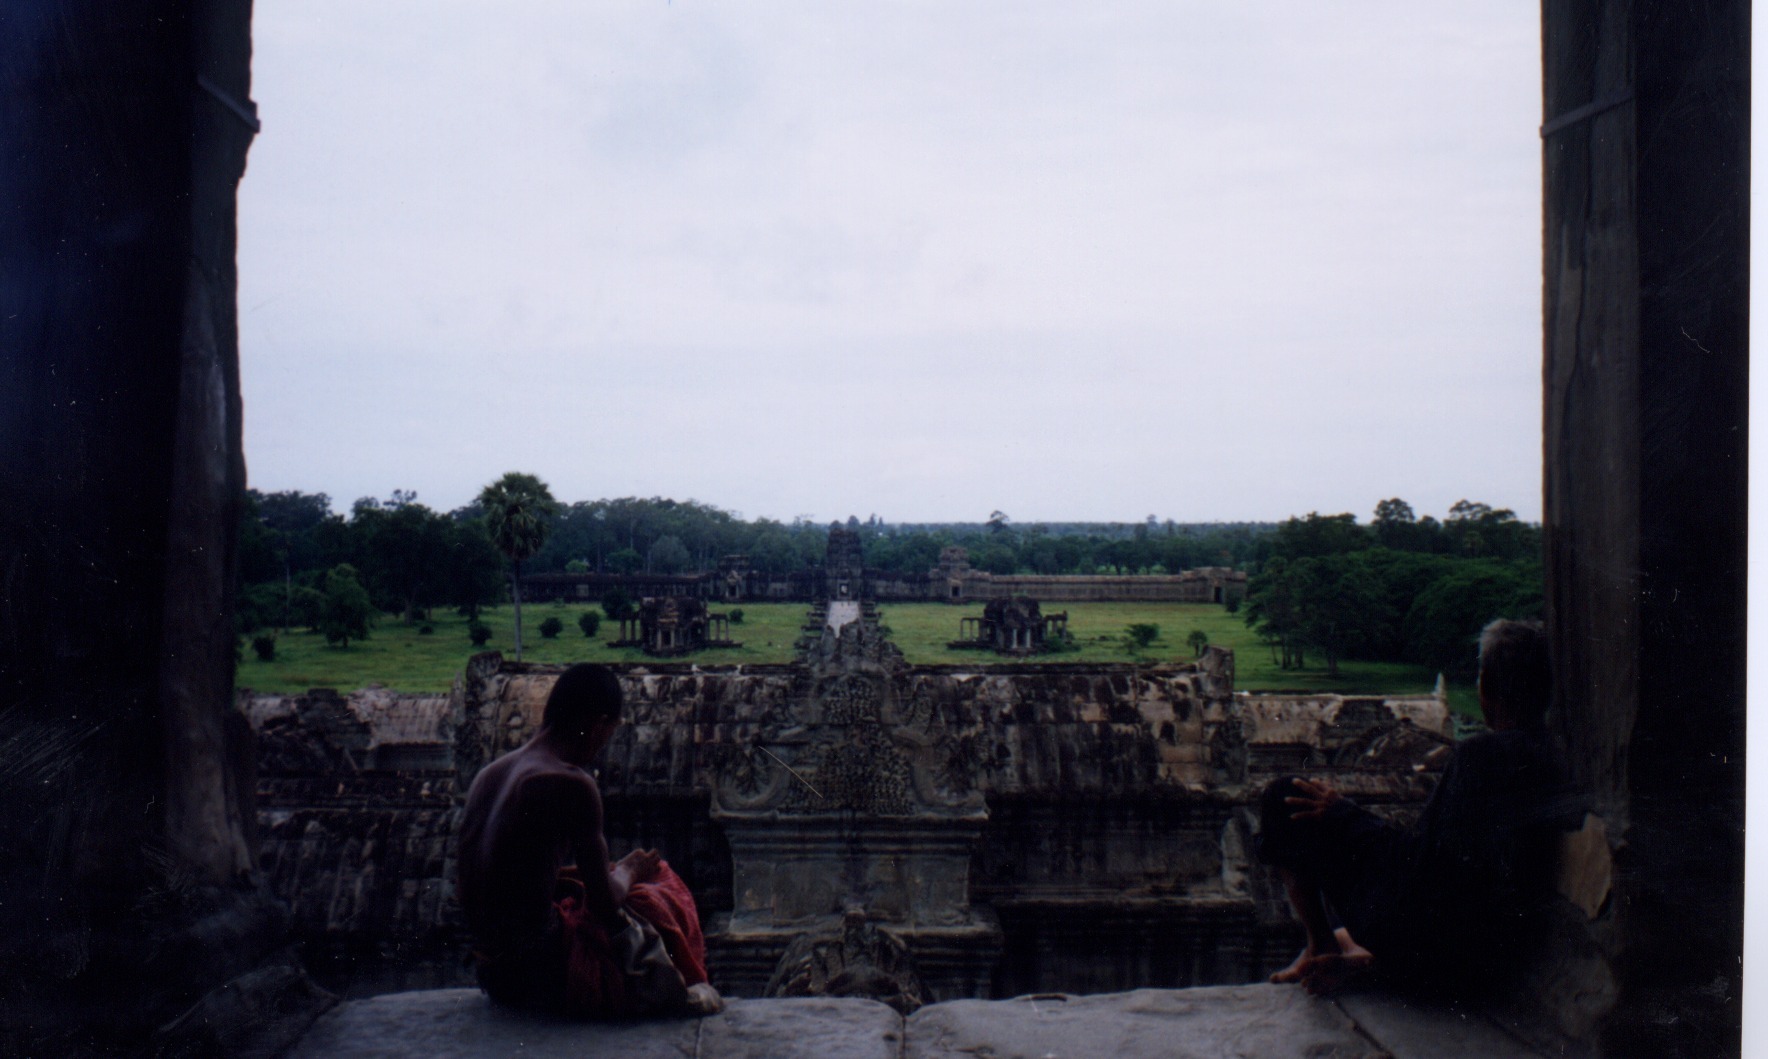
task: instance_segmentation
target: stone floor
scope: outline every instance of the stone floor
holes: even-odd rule
[[[1540,1059],[1540,1054],[1482,1015],[1413,1006],[1392,997],[1367,994],[1332,1000],[1315,999],[1293,986],[1248,985],[1081,996],[1050,994],[999,1001],[960,1000],[927,1006],[906,1019],[874,1001],[829,999],[732,1000],[726,1012],[713,1018],[637,1024],[596,1024],[539,1019],[495,1009],[475,990],[453,989],[390,994],[343,1004],[322,1016],[288,1054],[289,1059],[456,1058],[475,1056],[572,1057],[606,1055],[632,1059],[748,1059],[1090,1059],[1218,1059],[1223,1056],[1256,1059]]]

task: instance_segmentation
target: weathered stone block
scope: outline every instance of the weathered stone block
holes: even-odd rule
[[[518,1054],[536,1059],[572,1059],[591,1054],[619,1055],[633,1059],[692,1059],[701,1028],[696,1020],[641,1023],[590,1023],[520,1014],[495,1006],[476,989],[450,989],[384,995],[343,1004],[321,1017],[287,1055],[287,1059],[406,1059],[417,1055],[430,1059],[475,1059],[480,1056]]]
[[[1305,997],[1299,990],[1268,986],[1239,986],[1172,991],[1146,990],[1098,996],[1036,995],[1003,1002],[955,1001],[922,1009],[907,1019],[905,1059],[949,1059],[986,1055],[994,1059],[1064,1059],[1099,1056],[1121,1059],[1218,1059],[1222,1057],[1329,1056],[1338,1059],[1388,1059],[1387,1054],[1359,1034],[1354,1023],[1329,1002]]]
[[[902,1046],[902,1020],[891,1008],[875,1001],[859,999],[797,998],[760,1001],[733,1001],[723,1015],[703,1021],[698,1055],[734,1059],[899,1059]]]

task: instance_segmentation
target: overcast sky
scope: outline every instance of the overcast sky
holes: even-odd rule
[[[1274,520],[1308,511],[1369,513],[1389,495],[1439,516],[1463,496],[1540,518],[1540,86],[1536,3],[912,3],[855,5],[671,2],[351,3],[273,0],[255,5],[254,93],[263,123],[240,191],[240,324],[251,485],[331,493],[337,506],[404,488],[446,511],[508,469],[538,473],[562,500],[633,495],[693,498],[750,516],[979,521],[998,508],[1018,520]]]

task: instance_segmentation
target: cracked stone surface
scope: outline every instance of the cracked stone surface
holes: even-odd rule
[[[522,1056],[542,1059],[613,1053],[631,1059],[687,1059],[696,1055],[700,1028],[697,1020],[594,1024],[515,1013],[492,1004],[475,988],[394,993],[346,1003],[323,1015],[288,1054],[287,1059],[392,1059],[397,1056],[430,1059],[466,1059],[470,1057]]]
[[[457,1059],[504,1056],[544,1059],[604,1055],[649,1059],[1086,1059],[1399,1059],[1476,1056],[1482,1059],[1540,1059],[1485,1016],[1465,1010],[1420,1006],[1380,994],[1321,1001],[1292,986],[1246,985],[1079,996],[1047,994],[1000,1001],[960,1000],[926,1006],[905,1020],[882,1003],[868,1000],[819,998],[732,1000],[724,1014],[708,1018],[638,1023],[577,1022],[512,1013],[495,1007],[474,989],[452,989],[389,994],[343,1004],[322,1016],[288,1054],[288,1059]]]
[[[896,1059],[901,1053],[903,1021],[896,1011],[882,1003],[868,999],[785,998],[762,1000],[732,1000],[724,1013],[703,1020],[699,1056],[745,1059]]]
[[[571,1021],[511,1012],[492,1004],[476,989],[448,989],[389,994],[343,1004],[320,1018],[285,1059],[393,1059],[398,1056],[425,1059],[518,1056],[528,1059],[577,1059],[589,1055],[618,1055],[625,1059],[692,1059],[697,1056],[768,1059],[895,1059],[901,1052],[902,1019],[891,1008],[874,1000],[848,999],[731,1000],[725,1012],[712,1018],[629,1023]]]
[[[952,1059],[986,1055],[994,1059],[1072,1059],[1105,1056],[1121,1059],[1267,1059],[1292,1056],[1318,1059],[1385,1059],[1385,1053],[1359,1034],[1353,1021],[1331,1002],[1314,999],[1299,990],[1262,986],[1232,986],[1171,990],[1147,989],[1108,995],[1026,997],[1008,1001],[954,1001],[923,1008],[908,1019],[908,1059]]]

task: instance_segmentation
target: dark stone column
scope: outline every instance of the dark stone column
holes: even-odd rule
[[[1621,978],[1622,996],[1602,1033],[1606,1053],[1662,1056],[1735,1054],[1740,1045],[1746,535],[1749,5],[1741,0],[1678,2],[1548,0],[1543,4],[1545,85],[1545,509],[1549,622],[1560,672],[1557,723],[1574,765],[1618,839],[1615,905],[1599,927]]]
[[[0,963],[0,1054],[80,1054],[132,1050],[230,980],[255,981],[166,1039],[226,1048],[274,1021],[249,998],[277,994],[298,1008],[300,972],[272,958],[283,941],[282,915],[253,872],[250,733],[232,708],[232,570],[236,517],[243,478],[234,312],[234,194],[251,138],[249,3],[227,0],[130,4],[24,2],[0,15],[0,132],[8,160],[0,169],[0,506]]]

